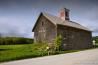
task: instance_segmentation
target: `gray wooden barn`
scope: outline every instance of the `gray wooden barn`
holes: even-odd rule
[[[54,40],[57,35],[61,35],[63,39],[62,42],[62,48],[63,50],[78,49],[83,49],[92,47],[92,32],[87,28],[77,23],[70,20],[69,15],[69,10],[65,8],[64,8],[60,10],[59,15],[60,16],[56,16],[43,12],[41,12],[32,30],[33,33],[34,31],[34,41],[37,42],[41,42],[45,41],[49,43],[52,43],[53,45],[54,41]]]

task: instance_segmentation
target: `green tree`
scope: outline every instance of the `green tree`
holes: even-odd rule
[[[62,40],[62,36],[60,35],[58,35],[55,39],[55,49],[58,51],[62,50],[61,49]]]

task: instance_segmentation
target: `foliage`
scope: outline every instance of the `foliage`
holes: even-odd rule
[[[91,38],[96,41],[96,44],[98,44],[98,36]]]
[[[93,47],[98,48],[98,36],[96,36],[91,39],[94,40],[95,40],[95,46]]]
[[[57,51],[61,50],[62,36],[60,35],[59,35],[55,38],[55,42],[54,45],[55,43],[55,48]]]
[[[33,39],[26,38],[14,37],[1,37],[0,40],[0,45],[7,45],[20,44],[28,44],[33,43]]]
[[[19,44],[15,45],[0,45],[0,62],[2,62],[16,60],[28,58],[40,57],[43,56],[52,55],[66,53],[75,52],[77,52],[73,50],[71,51],[72,50],[68,51],[53,51],[53,52],[49,50],[46,50],[46,47],[49,45],[45,43],[34,43],[32,44],[25,44],[17,45]],[[48,53],[49,51],[49,55]]]
[[[35,43],[33,44],[28,44],[14,45],[0,45],[0,62],[8,61],[21,59],[34,57],[38,57],[47,55],[48,53],[45,49],[47,45],[47,44],[42,43],[42,44]]]

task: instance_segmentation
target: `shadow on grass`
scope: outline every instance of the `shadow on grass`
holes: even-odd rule
[[[12,49],[0,49],[0,51],[7,51]]]

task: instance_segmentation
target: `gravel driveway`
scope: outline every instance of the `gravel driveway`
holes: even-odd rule
[[[63,54],[51,56],[42,57],[38,58],[34,58],[22,60],[14,61],[10,62],[2,63],[0,65],[98,65],[98,49],[93,49],[91,50],[87,50],[78,52]]]

